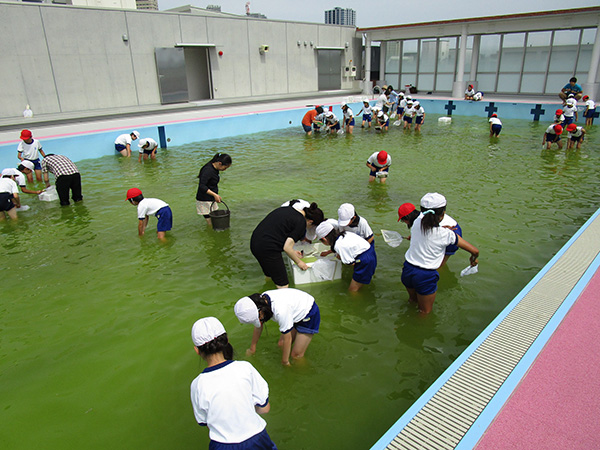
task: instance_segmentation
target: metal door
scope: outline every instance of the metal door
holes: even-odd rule
[[[171,103],[188,102],[189,98],[185,63],[184,48],[155,48],[155,54],[159,85],[161,101],[162,104]]]
[[[318,90],[337,90],[341,89],[341,59],[342,51],[338,50],[318,50]]]

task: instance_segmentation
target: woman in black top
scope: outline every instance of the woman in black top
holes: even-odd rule
[[[199,183],[196,199],[196,205],[197,213],[204,216],[209,226],[212,225],[209,213],[213,210],[219,209],[213,202],[220,203],[222,199],[218,192],[218,184],[220,179],[219,172],[224,171],[230,167],[232,163],[231,157],[227,154],[223,154],[217,153],[211,160],[202,167],[198,175]]]
[[[272,279],[278,288],[287,288],[289,284],[287,273],[281,252],[284,251],[303,271],[309,267],[301,259],[301,255],[293,249],[294,243],[304,238],[307,225],[318,226],[324,219],[324,214],[314,202],[308,207],[296,209],[293,205],[298,200],[292,200],[288,206],[278,208],[267,215],[258,225],[253,232],[250,245],[252,253],[260,264],[264,274]]]

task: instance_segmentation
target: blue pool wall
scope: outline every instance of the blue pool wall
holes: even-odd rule
[[[302,135],[301,120],[308,108],[293,108],[280,110],[254,113],[244,113],[193,120],[187,120],[159,123],[153,123],[150,115],[147,125],[136,126],[142,138],[148,137],[168,146],[180,146],[205,140],[230,137],[243,134],[289,128],[296,128],[299,135]],[[479,116],[485,119],[495,112],[502,119],[519,119],[552,124],[555,110],[560,107],[560,103],[533,103],[474,101],[431,99],[415,96],[421,103],[427,113],[448,116]],[[131,128],[115,128],[84,133],[55,136],[36,135],[35,127],[32,127],[33,135],[41,141],[45,152],[66,155],[75,162],[110,155],[117,155],[114,149],[114,141],[118,135],[132,131]],[[18,132],[14,140],[0,143],[0,168],[16,167],[17,159]],[[359,97],[353,97],[357,101],[349,103],[356,115],[362,107]],[[338,103],[333,105],[333,111],[340,119],[343,115]],[[139,149],[135,143],[132,149],[134,157]],[[324,105],[327,109],[331,105]]]

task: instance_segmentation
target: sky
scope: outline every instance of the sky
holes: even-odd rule
[[[520,0],[501,0],[497,1],[473,0],[379,0],[372,3],[362,0],[250,0],[250,13],[263,13],[269,19],[324,23],[324,11],[338,7],[355,9],[358,27],[370,27],[434,21],[510,14],[598,6],[598,0]],[[223,12],[244,15],[246,0],[158,0],[160,11],[189,4],[198,7],[205,8],[210,4],[220,5]]]

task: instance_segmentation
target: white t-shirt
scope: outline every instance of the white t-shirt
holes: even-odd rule
[[[237,443],[245,441],[265,429],[266,423],[255,410],[255,405],[266,406],[269,393],[267,382],[248,361],[227,361],[218,365],[205,369],[191,384],[191,400],[196,421],[200,424],[208,426],[210,439],[222,443]]]
[[[581,126],[577,126],[575,132],[569,132],[568,135],[569,138],[574,137],[579,137],[583,135],[582,128]]]
[[[594,101],[590,99],[589,98],[586,102],[586,107],[591,110],[591,109],[595,109],[596,106]]]
[[[365,106],[363,105],[362,111],[363,109],[363,114],[368,115],[370,115],[372,112],[371,106]]]
[[[457,221],[447,214],[445,212],[444,217],[440,223],[440,226],[446,226],[455,227],[458,225]]]
[[[1,172],[3,172],[8,171],[10,175],[16,176],[15,177],[15,182],[16,182],[18,186],[25,187],[26,185],[26,179],[24,174],[22,173],[17,169],[6,169]]]
[[[344,118],[347,119],[351,119],[353,117],[353,113],[352,109],[348,107],[344,113]]]
[[[366,251],[370,248],[370,244],[365,239],[354,233],[348,232],[344,235],[339,237],[334,246],[334,251],[340,256],[340,260],[345,264],[354,264],[357,256],[358,256]]]
[[[159,199],[153,198],[144,198],[137,206],[138,218],[141,220],[148,216],[156,214],[160,209],[168,205],[167,203]]]
[[[132,143],[132,139],[130,134],[122,134],[117,137],[114,143],[116,144],[120,144],[126,146],[127,144],[131,145]]]
[[[406,108],[407,104],[407,100],[404,98],[400,100],[399,105],[400,108]]]
[[[373,236],[373,232],[367,221],[362,217],[359,216],[359,221],[356,227],[344,226],[338,226],[339,231],[348,231],[356,234],[366,240]]]
[[[554,122],[557,123],[561,123],[565,121],[565,117],[564,114],[560,114],[562,115],[555,115]]]
[[[271,308],[273,312],[273,320],[278,323],[280,332],[285,333],[291,331],[295,323],[301,322],[307,315],[310,311],[314,303],[314,298],[310,295],[300,290],[291,288],[285,289],[277,289],[264,292],[271,300]]]
[[[382,125],[384,125],[389,119],[388,115],[384,113],[385,114],[379,115],[378,113],[377,117],[377,121]]]
[[[22,153],[22,158],[29,160],[34,160],[39,159],[39,152],[42,148],[41,142],[33,138],[33,142],[30,144],[28,144],[23,141],[20,142],[18,146],[18,153]]]
[[[407,107],[404,111],[404,116],[407,117],[413,117],[416,113],[416,111],[414,107],[412,105],[411,107]]]
[[[470,96],[474,96],[476,92],[475,91],[474,89],[468,89],[465,91],[465,95]]]
[[[380,110],[382,110],[383,106],[387,103],[387,96],[383,92],[377,99],[375,107]]]
[[[368,162],[372,165],[376,167],[380,168],[391,165],[391,157],[388,153],[386,164],[384,165],[379,164],[377,157],[379,153],[380,152],[375,152],[368,158]]]
[[[145,141],[150,145],[146,148],[139,147],[139,153],[144,153],[145,149],[147,151],[151,151],[157,148],[158,147],[158,143],[152,139],[150,138],[145,138]]]
[[[458,237],[452,230],[439,226],[432,229],[425,233],[421,230],[421,225],[423,214],[421,214],[414,222],[411,228],[411,233],[410,246],[405,255],[406,261],[415,266],[425,269],[438,269],[443,261],[446,247],[457,243]]]
[[[489,124],[490,123],[493,125],[502,125],[502,123],[499,118],[495,117],[491,117],[489,120]]]
[[[6,178],[2,177],[4,178],[0,178],[0,193],[18,194],[18,187],[14,180],[10,178]]]
[[[576,110],[577,112],[577,107],[571,103],[567,103],[563,108],[563,112],[565,117],[574,117]]]
[[[417,107],[419,108],[414,108],[415,112],[415,115],[421,117],[419,116],[424,116],[425,114],[424,108],[421,106]]]
[[[556,130],[555,132],[554,127],[556,125],[551,125],[546,129],[545,133],[550,134],[556,134]]]

